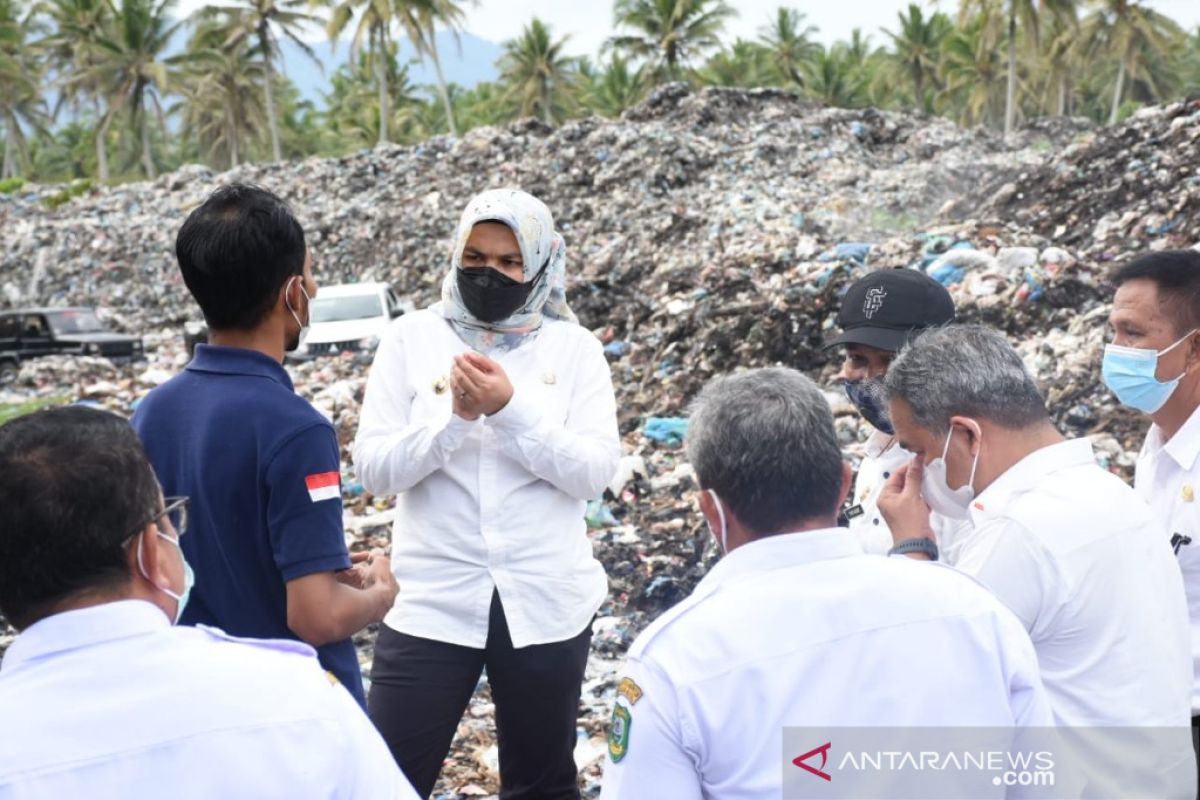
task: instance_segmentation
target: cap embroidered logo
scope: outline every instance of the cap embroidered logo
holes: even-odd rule
[[[881,287],[873,287],[866,292],[863,308],[863,312],[867,319],[871,319],[882,307],[884,298],[887,296],[887,292]]]

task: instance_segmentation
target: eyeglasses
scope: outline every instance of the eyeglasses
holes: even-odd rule
[[[145,526],[150,523],[158,523],[166,516],[177,539],[181,538],[187,529],[189,497],[184,496],[178,497],[168,497],[164,499],[165,505],[163,509],[139,524],[136,530],[129,534],[127,541],[140,533]]]

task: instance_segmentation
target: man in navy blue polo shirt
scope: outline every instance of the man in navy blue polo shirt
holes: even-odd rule
[[[351,561],[343,536],[339,448],[333,426],[297,393],[282,363],[285,351],[295,350],[307,325],[310,299],[317,293],[303,231],[285,203],[269,192],[252,186],[222,186],[188,216],[176,239],[176,254],[184,281],[201,308],[209,328],[211,345],[200,345],[184,372],[147,394],[132,419],[167,496],[190,496],[191,531],[181,545],[196,574],[196,583],[181,623],[212,625],[236,636],[299,639],[317,648],[321,663],[363,703],[361,674],[350,635],[383,618],[398,590],[387,557],[379,550]]]

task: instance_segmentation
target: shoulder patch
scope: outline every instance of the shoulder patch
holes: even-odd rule
[[[612,716],[610,722],[608,738],[608,752],[611,759],[614,763],[620,762],[628,752],[632,717],[629,709],[619,703],[615,703]]]
[[[635,704],[640,700],[644,693],[637,683],[630,678],[624,677],[619,683],[617,689],[617,693],[628,700],[631,706]]]

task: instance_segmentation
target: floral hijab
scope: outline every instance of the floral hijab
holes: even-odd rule
[[[577,319],[567,304],[565,293],[565,240],[555,229],[551,213],[545,204],[528,193],[513,188],[485,191],[472,199],[463,213],[456,233],[449,271],[443,282],[441,301],[431,309],[448,320],[462,340],[479,352],[512,350],[537,333],[546,317],[577,323]],[[479,222],[500,222],[512,229],[519,245],[523,260],[524,282],[529,283],[545,265],[546,273],[534,288],[525,306],[505,319],[487,324],[474,317],[463,304],[457,284],[456,270],[462,268],[462,256],[473,227]]]

